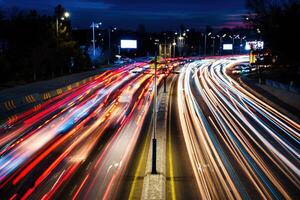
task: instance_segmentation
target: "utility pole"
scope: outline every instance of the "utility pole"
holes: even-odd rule
[[[58,22],[59,24],[58,20],[58,16],[56,16],[56,37],[58,38]],[[58,39],[56,40],[58,41]]]
[[[204,54],[206,57],[207,43],[207,36],[210,36],[211,34],[211,33],[210,31],[207,35],[205,32],[204,37],[205,35],[204,48]]]
[[[92,33],[93,37],[93,56],[95,56],[95,26],[94,21],[92,25],[92,29],[93,35]]]
[[[205,34],[204,47],[204,56],[206,56],[206,47],[207,35]]]
[[[166,60],[166,33],[164,33],[164,57]]]
[[[154,114],[153,118],[153,131],[152,148],[152,174],[157,174],[156,165],[156,144],[157,146],[156,139],[156,132],[157,114],[157,83],[156,79],[157,71],[157,51],[155,54],[154,72],[154,87],[153,85],[154,93],[154,97],[153,114]]]
[[[111,30],[112,29],[108,28],[108,66],[110,64],[111,50]]]
[[[234,56],[234,47],[235,37],[237,36],[233,35],[232,38],[232,53]]]
[[[176,54],[176,42],[175,38],[174,38],[172,46],[173,46],[173,58],[175,58]]]
[[[93,40],[92,39],[93,45],[93,55],[94,57],[96,53],[95,50],[95,41],[96,43],[95,36],[95,28],[99,28],[99,25],[103,24],[101,22],[99,23],[92,22],[91,26],[90,27],[92,28],[92,32]]]
[[[212,53],[214,57],[215,54],[215,37],[211,37],[213,38],[213,52]]]

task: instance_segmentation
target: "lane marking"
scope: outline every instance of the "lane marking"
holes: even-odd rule
[[[137,183],[137,179],[140,173],[142,166],[142,162],[145,157],[146,149],[150,149],[145,147],[149,147],[149,143],[148,141],[150,138],[151,133],[152,131],[149,131],[149,130],[148,128],[146,140],[143,146],[142,152],[140,156],[137,169],[135,173],[133,182],[131,187],[129,196],[129,200],[134,199],[133,197],[135,190],[136,185]],[[152,123],[153,120],[152,118],[150,122],[150,128]],[[153,129],[151,128],[150,129],[151,130]]]
[[[170,178],[171,192],[172,200],[176,200],[175,186],[174,179],[173,159],[172,152],[171,132],[169,128],[168,133],[169,138],[168,147],[169,158],[170,174]],[[169,109],[172,105],[172,97],[173,93],[171,89],[169,97],[170,98],[169,103]],[[169,126],[170,128],[171,120],[171,109],[170,109],[169,110]],[[173,86],[173,80],[171,86],[170,88],[174,87]]]

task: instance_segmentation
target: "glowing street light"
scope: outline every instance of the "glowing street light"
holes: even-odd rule
[[[95,56],[95,28],[99,28],[100,24],[101,25],[103,24],[101,22],[97,23],[93,22],[92,23],[90,27],[92,28],[93,34],[93,41],[92,39],[93,45],[93,56]]]
[[[65,12],[64,15],[65,18],[69,18],[70,17],[70,13],[69,12]]]
[[[183,40],[184,38],[184,37],[180,35],[178,38],[179,40]]]
[[[58,38],[59,32],[59,16],[56,16],[56,34]],[[61,21],[65,20],[65,19],[70,17],[70,13],[69,12],[65,12],[64,11],[63,16],[60,17],[60,20],[63,20]]]

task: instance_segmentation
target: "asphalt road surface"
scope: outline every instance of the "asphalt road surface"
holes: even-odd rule
[[[151,125],[152,118],[149,114],[153,97],[153,88],[154,82],[153,69],[148,63],[135,63],[104,72],[94,80],[86,83],[25,112],[20,114],[17,121],[10,121],[0,125],[0,199],[110,199],[123,198],[136,199],[140,198],[142,189],[142,177],[145,171],[147,152],[149,148],[152,130]],[[271,106],[251,94],[226,74],[226,70],[238,63],[248,61],[246,56],[235,56],[233,57],[215,57],[193,61],[182,66],[180,74],[169,76],[168,81],[170,85],[167,133],[166,160],[167,174],[166,195],[167,199],[297,199],[300,195],[300,161],[299,157],[300,125]],[[161,84],[164,74],[159,69],[157,84]],[[171,63],[168,70],[175,66]]]
[[[299,198],[300,178],[299,148],[300,130],[300,125],[248,92],[226,74],[226,70],[235,64],[247,61],[248,57],[231,57],[219,59],[212,58],[193,62],[185,66],[181,71],[178,84],[178,107],[181,126],[199,191],[202,199],[295,199]]]

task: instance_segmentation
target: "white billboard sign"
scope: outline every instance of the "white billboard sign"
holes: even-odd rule
[[[136,49],[137,47],[137,40],[121,40],[121,48],[130,49]]]
[[[233,49],[233,45],[231,44],[223,44],[223,50],[232,50]]]
[[[251,45],[252,45],[254,50],[259,49],[263,49],[264,47],[264,42],[262,41],[247,41],[245,46],[245,50],[249,50],[251,49]]]

